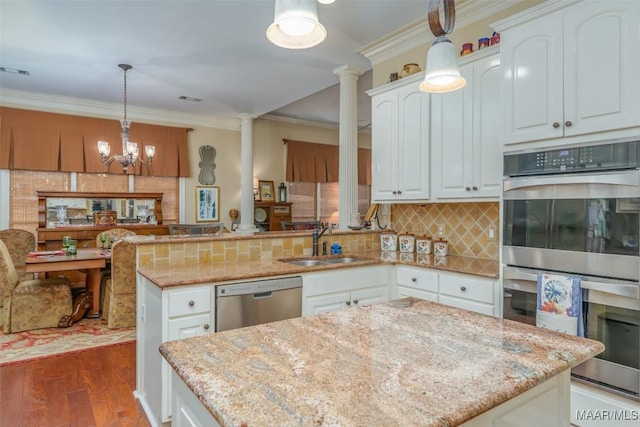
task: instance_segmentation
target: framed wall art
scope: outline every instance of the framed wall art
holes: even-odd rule
[[[214,222],[219,221],[219,187],[205,187],[195,186],[196,196],[195,204],[196,208],[196,222]]]
[[[275,201],[274,186],[273,181],[264,181],[260,180],[259,183],[259,193],[261,202],[266,202]]]

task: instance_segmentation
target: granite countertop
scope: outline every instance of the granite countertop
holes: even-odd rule
[[[277,322],[164,343],[160,347],[160,352],[218,422],[223,426],[280,425],[391,425],[453,426],[458,425],[514,397],[550,378],[600,353],[605,348],[600,342],[571,336],[425,301],[411,298]]]
[[[225,262],[191,266],[182,268],[170,267],[141,268],[137,271],[161,288],[175,286],[203,283],[220,282],[305,273],[343,268],[349,268],[386,263],[410,265],[431,268],[492,278],[499,278],[499,261],[456,256],[436,257],[432,255],[423,255],[414,253],[382,252],[378,250],[357,250],[348,252],[340,256],[360,257],[362,261],[345,264],[336,264],[312,267],[295,265],[279,261],[283,259],[323,259],[323,256],[315,257],[310,256]]]

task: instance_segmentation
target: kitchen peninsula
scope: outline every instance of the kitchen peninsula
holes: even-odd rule
[[[160,351],[173,369],[173,426],[194,425],[420,425],[424,426],[489,425],[491,419],[511,420],[511,425],[569,426],[569,374],[572,367],[600,353],[604,347],[600,342],[570,336],[430,302],[409,298],[365,307],[282,321],[165,343],[160,346]]]

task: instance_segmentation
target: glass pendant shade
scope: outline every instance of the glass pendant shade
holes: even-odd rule
[[[267,39],[277,46],[290,49],[300,49],[309,48],[318,45],[326,38],[327,32],[325,28],[318,20],[316,0],[275,0],[275,8],[274,21],[268,28],[266,33]]]
[[[427,54],[424,80],[418,87],[423,91],[433,93],[444,93],[454,91],[462,88],[466,85],[466,81],[460,74],[458,63],[458,57],[455,48],[449,39],[445,37],[438,37],[433,43]]]

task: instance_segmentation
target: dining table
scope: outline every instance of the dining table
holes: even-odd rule
[[[77,249],[77,253],[72,255],[67,254],[64,250],[54,251],[37,251],[29,253],[25,261],[26,267],[26,271],[32,273],[45,273],[57,271],[80,270],[87,272],[86,284],[87,292],[90,293],[90,304],[88,310],[83,316],[93,318],[100,317],[100,294],[101,270],[105,268],[110,261],[110,252],[102,249],[86,248],[81,249]]]

